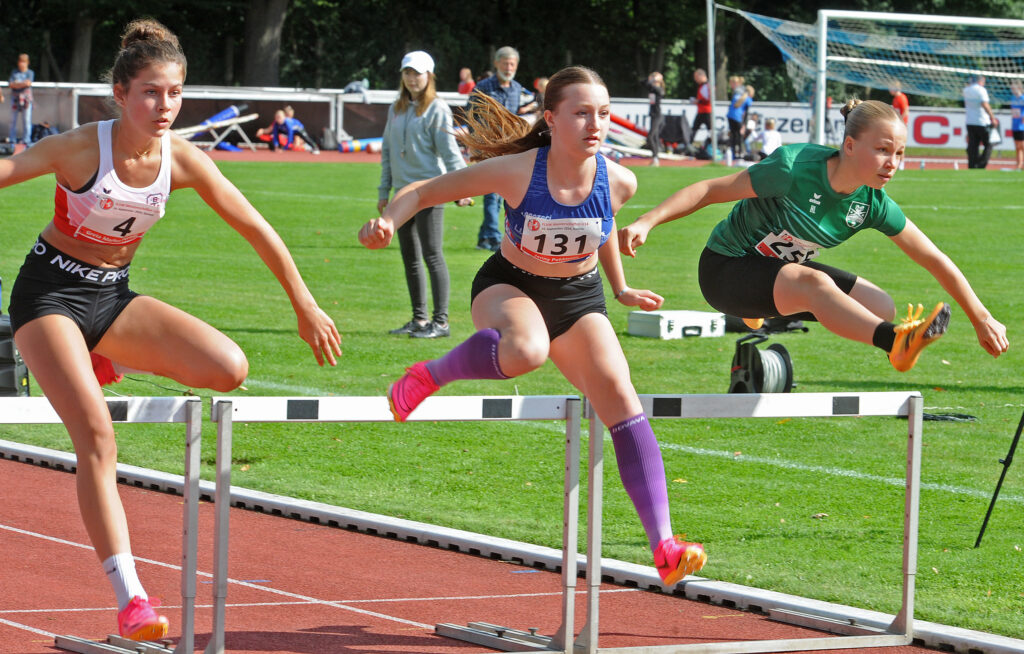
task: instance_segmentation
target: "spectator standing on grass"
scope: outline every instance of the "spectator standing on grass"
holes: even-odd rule
[[[660,136],[664,121],[661,104],[664,94],[665,88],[663,75],[656,71],[649,74],[644,84],[648,97],[649,107],[649,124],[647,139],[647,146],[651,153],[650,166],[659,166],[659,156],[661,149],[661,141]]]
[[[471,69],[465,67],[460,70],[460,79],[457,90],[459,94],[468,95],[474,90],[476,83],[473,78]]]
[[[971,77],[968,86],[964,87],[963,94],[965,109],[965,120],[967,132],[967,150],[968,168],[986,168],[990,158],[992,147],[989,134],[991,126],[998,126],[998,121],[991,109],[983,75],[976,75]]]
[[[333,321],[317,306],[280,237],[202,150],[170,131],[180,109],[187,62],[175,35],[156,21],[145,19],[128,24],[109,77],[120,118],[79,127],[45,139],[24,152],[0,161],[0,188],[52,173],[56,180],[56,212],[31,249],[12,289],[9,308],[14,340],[34,378],[65,425],[77,456],[76,482],[79,507],[89,538],[115,592],[118,608],[118,633],[132,640],[157,640],[167,635],[168,619],[157,614],[136,573],[125,514],[117,488],[117,450],[114,428],[101,386],[119,380],[117,369],[147,370],[185,385],[229,392],[245,381],[249,366],[240,347],[212,326],[153,297],[140,295],[128,289],[129,267],[143,236],[163,215],[171,189],[190,188],[252,245],[287,293],[297,317],[299,335],[310,345],[318,362],[334,364],[341,342]]]
[[[731,99],[729,108],[727,112],[727,118],[729,126],[730,138],[729,146],[732,150],[734,158],[742,157],[744,124],[745,116],[752,103],[752,99],[749,95],[742,76],[733,76],[728,79],[731,91]]]
[[[603,268],[617,302],[653,311],[664,299],[648,290],[628,288],[615,242],[614,214],[637,191],[634,173],[599,154],[611,120],[608,90],[593,70],[571,66],[550,77],[542,119],[530,128],[490,98],[483,99],[468,116],[472,131],[462,139],[481,163],[426,181],[412,184],[397,195],[382,216],[365,224],[359,232],[359,242],[371,249],[387,247],[397,229],[422,209],[465,196],[495,191],[506,199],[506,233],[500,249],[482,266],[473,283],[472,318],[478,331],[439,359],[416,363],[388,389],[389,403],[397,421],[405,421],[421,402],[444,385],[458,380],[507,379],[539,368],[549,357],[568,380],[585,395],[610,430],[623,483],[641,519],[660,576],[669,587],[705,565],[704,547],[673,537],[663,461],[657,441],[630,380],[629,367],[607,314],[598,263]]]
[[[466,108],[467,114],[474,105],[479,103],[479,95],[489,96],[495,100],[514,116],[518,116],[522,111],[523,87],[515,78],[520,58],[518,51],[510,46],[503,46],[496,51],[494,59],[495,74],[478,82]],[[502,235],[498,222],[500,197],[495,193],[488,193],[483,196],[483,219],[478,234],[477,249],[495,251],[499,250]]]
[[[32,144],[32,121],[34,72],[29,67],[29,55],[22,53],[18,57],[15,69],[10,73],[9,84],[12,113],[9,131],[9,141],[13,146],[17,141],[18,127],[19,121],[22,125],[22,139],[27,148]]]
[[[1011,129],[1015,147],[1016,166],[1016,170],[1020,171],[1024,170],[1024,83],[1020,80],[1014,80],[1010,86],[1012,96],[1010,104],[1012,115],[1012,120]]]
[[[446,102],[436,97],[435,61],[425,51],[414,51],[405,55],[401,62],[398,100],[389,107],[382,142],[382,168],[377,209],[381,214],[388,205],[391,189],[397,193],[410,183],[434,177],[466,166],[454,136],[452,113]],[[417,338],[449,337],[449,275],[443,252],[444,206],[439,204],[420,210],[397,231],[413,312],[412,319],[401,327],[391,330],[391,334],[405,334]],[[421,259],[429,274],[433,300],[433,316],[428,320],[426,297],[426,280]],[[470,203],[468,197],[458,200],[460,206]]]
[[[869,227],[889,236],[906,255],[926,269],[964,310],[973,325],[980,345],[995,358],[1007,350],[1006,328],[989,313],[957,266],[926,237],[882,190],[896,173],[905,149],[907,128],[891,106],[883,102],[850,100],[841,110],[847,122],[841,148],[812,144],[793,144],[777,149],[770,157],[739,173],[696,183],[680,190],[618,233],[621,252],[631,256],[646,241],[651,229],[714,203],[736,202],[727,218],[715,227],[699,260],[699,285],[706,300],[718,311],[742,318],[751,329],[759,328],[765,317],[784,317],[790,320],[816,320],[838,336],[875,346],[887,353],[890,364],[901,372],[914,367],[922,349],[943,335],[950,319],[950,305],[940,301],[925,318],[920,304],[897,326],[894,301],[886,292],[860,276],[813,261],[822,249],[836,246]]]
[[[901,91],[901,83],[898,81],[893,81],[888,89],[893,98],[892,105],[894,109],[900,117],[904,124],[909,124],[909,100],[905,93]]]
[[[700,128],[703,125],[708,131],[708,141],[710,141],[710,136],[713,129],[713,105],[710,93],[710,87],[708,83],[707,72],[703,69],[699,68],[694,71],[694,80],[697,85],[696,94],[694,100],[697,108],[691,130],[694,140]]]

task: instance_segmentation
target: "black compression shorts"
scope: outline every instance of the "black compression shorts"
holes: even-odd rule
[[[781,268],[789,262],[774,258],[757,255],[735,257],[719,254],[705,247],[701,255],[699,263],[699,285],[706,300],[713,308],[726,314],[742,318],[761,318],[780,317],[774,299],[775,282]],[[849,294],[857,279],[856,275],[840,269],[813,261],[798,264],[826,273],[844,293]],[[789,316],[794,319],[811,320],[815,319],[809,312]]]
[[[100,268],[66,255],[39,237],[20,270],[12,290],[9,308],[13,332],[29,322],[42,316],[56,314],[63,315],[74,321],[82,332],[90,352],[95,347],[114,321],[137,294],[128,288],[129,264],[118,268]]]
[[[567,331],[583,316],[590,313],[599,313],[607,316],[602,280],[597,268],[578,277],[558,278],[538,276],[518,268],[506,260],[499,252],[491,256],[479,270],[473,282],[471,296],[473,300],[485,289],[498,284],[508,284],[522,291],[534,302],[540,311],[548,329],[549,339],[553,340]]]

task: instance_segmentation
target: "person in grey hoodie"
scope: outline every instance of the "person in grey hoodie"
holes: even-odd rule
[[[434,59],[425,51],[412,51],[403,56],[398,99],[389,108],[382,144],[382,171],[379,189],[378,212],[383,212],[388,203],[392,189],[397,192],[410,183],[431,178],[466,166],[454,136],[452,112],[446,103],[436,97]],[[398,234],[413,311],[412,320],[389,332],[417,338],[448,337],[449,276],[442,249],[444,206],[426,207],[403,225]],[[421,259],[429,273],[433,300],[433,316],[428,320],[426,297],[426,280]],[[468,197],[457,202],[461,206],[472,203]]]

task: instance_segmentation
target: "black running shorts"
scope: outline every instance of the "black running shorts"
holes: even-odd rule
[[[580,276],[560,278],[538,276],[523,270],[510,263],[498,252],[491,256],[479,270],[472,284],[471,296],[473,301],[484,290],[497,284],[508,284],[520,290],[534,302],[542,314],[551,341],[568,331],[580,318],[589,313],[599,313],[607,316],[602,280],[597,268]]]
[[[129,264],[118,268],[100,268],[68,256],[39,237],[20,270],[12,290],[9,309],[13,332],[33,320],[46,315],[57,314],[66,316],[75,322],[81,330],[90,351],[96,346],[110,326],[132,299],[139,295],[128,288]]]
[[[774,290],[775,282],[781,268],[789,262],[774,258],[751,254],[741,257],[724,256],[705,247],[701,255],[699,263],[699,284],[706,301],[714,308],[723,313],[741,318],[761,318],[780,317],[774,301]],[[857,279],[857,275],[811,260],[800,265],[826,273],[844,293],[849,294]],[[811,314],[802,313],[794,315],[794,319],[815,320]]]

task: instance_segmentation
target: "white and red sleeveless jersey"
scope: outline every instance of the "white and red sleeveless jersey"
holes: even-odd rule
[[[138,241],[151,226],[163,216],[170,191],[171,151],[170,133],[165,133],[161,139],[161,160],[159,173],[153,183],[143,188],[130,187],[119,180],[113,166],[111,130],[113,119],[96,123],[100,155],[99,168],[90,187],[79,192],[73,191],[58,183],[56,188],[54,223],[60,231],[81,241],[111,245],[124,245]]]

